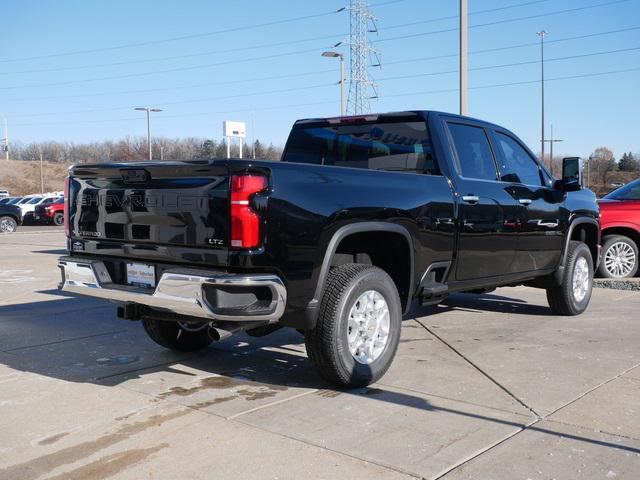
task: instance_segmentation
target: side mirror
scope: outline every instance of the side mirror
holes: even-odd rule
[[[576,191],[581,189],[583,185],[583,162],[581,157],[568,157],[563,159],[562,164],[562,179],[557,182],[559,188],[565,191]]]

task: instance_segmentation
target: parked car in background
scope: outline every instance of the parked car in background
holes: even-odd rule
[[[7,204],[12,205],[16,205],[25,198],[23,197],[11,197]]]
[[[0,207],[0,233],[10,233],[15,232],[17,228],[22,222],[22,217],[20,208],[14,205],[1,204]]]
[[[3,197],[5,198],[0,198],[0,205],[6,204],[10,204],[11,201],[14,200],[21,198],[22,197]]]
[[[9,191],[4,189],[0,189],[0,199],[2,199],[10,196]]]
[[[33,215],[33,220],[41,223],[59,225],[63,225],[64,221],[64,197],[60,197],[51,203],[44,203],[36,206]]]
[[[606,278],[626,278],[635,276],[638,271],[639,259],[638,245],[640,245],[640,178],[608,194],[599,201],[601,216],[601,222],[603,249],[602,261],[599,268],[599,274]]]
[[[22,211],[22,218],[23,222],[33,219],[33,213],[37,205],[46,205],[52,203],[60,197],[44,196],[32,196],[28,201],[19,203],[20,208]]]

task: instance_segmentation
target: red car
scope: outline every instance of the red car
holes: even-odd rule
[[[61,197],[53,202],[45,205],[39,205],[35,207],[33,217],[34,221],[44,223],[58,225],[63,225],[64,221],[64,197]]]
[[[601,213],[602,247],[602,259],[599,269],[600,275],[607,278],[626,278],[635,276],[638,270],[639,255],[638,248],[640,244],[640,178],[608,194],[599,201]]]

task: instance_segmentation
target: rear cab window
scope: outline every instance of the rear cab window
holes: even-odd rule
[[[286,162],[291,162],[377,170],[420,173],[431,175],[441,175],[434,155],[426,121],[416,118],[416,120],[398,121],[380,121],[364,123],[312,126],[296,125],[290,135],[282,160]]]
[[[451,122],[447,122],[447,124],[455,150],[458,173],[464,178],[497,181],[497,176],[496,165],[492,149],[486,132],[483,127],[467,124]]]

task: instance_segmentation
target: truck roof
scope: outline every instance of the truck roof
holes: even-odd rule
[[[442,115],[450,117],[454,117],[471,120],[496,127],[500,127],[490,122],[472,117],[460,115],[448,112],[444,112],[432,110],[408,110],[382,113],[374,113],[357,115],[320,118],[310,118],[297,120],[294,124],[294,127],[301,125],[308,126],[312,124],[335,125],[354,123],[362,123],[377,122],[383,120],[397,120],[407,119],[426,118],[430,115]]]

